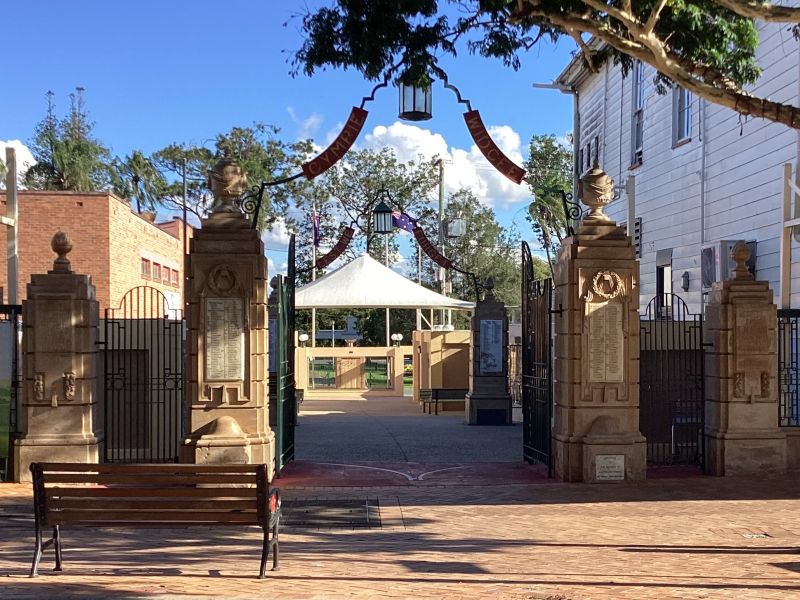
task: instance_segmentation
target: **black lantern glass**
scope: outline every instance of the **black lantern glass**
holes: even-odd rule
[[[393,229],[392,216],[392,210],[382,199],[373,211],[373,228],[376,234],[387,234],[391,233]]]
[[[432,95],[430,86],[424,87],[420,87],[399,83],[399,117],[401,120],[414,121],[420,121],[432,119]]]

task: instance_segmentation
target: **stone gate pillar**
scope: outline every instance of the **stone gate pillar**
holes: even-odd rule
[[[189,434],[182,447],[181,461],[193,463],[268,463],[271,477],[274,471],[274,435],[268,425],[267,361],[267,262],[261,237],[234,203],[245,188],[246,175],[227,155],[216,164],[210,175],[210,184],[217,206],[194,235],[187,258],[187,314],[188,358],[186,396]]]
[[[591,209],[579,225],[577,233],[562,242],[554,274],[555,292],[554,308],[562,311],[554,316],[555,328],[553,465],[556,477],[561,481],[589,482],[636,480],[645,478],[646,462],[646,442],[639,430],[639,376],[638,265],[631,242],[625,231],[603,213],[602,207],[613,199],[613,181],[596,165],[581,180],[580,200]]]
[[[469,390],[465,398],[465,408],[468,425],[512,425],[512,400],[509,392],[508,377],[508,319],[504,303],[498,300],[493,293],[494,283],[490,277],[484,286],[486,291],[484,299],[477,303],[472,319],[472,343],[470,347]]]
[[[33,275],[27,289],[27,298],[23,303],[22,405],[20,412],[21,438],[16,441],[14,449],[15,472],[20,481],[30,481],[29,465],[33,462],[58,462],[97,463],[103,434],[98,429],[98,405],[96,393],[98,303],[95,298],[95,289],[88,276],[74,273],[66,256],[73,247],[66,233],[57,232],[52,240],[51,247],[58,256],[51,271],[42,275]]]
[[[704,342],[712,346],[706,353],[706,380],[705,431],[707,438],[707,468],[710,473],[721,476],[754,476],[784,474],[787,469],[786,434],[779,428],[776,340],[777,311],[768,282],[756,281],[745,265],[750,253],[746,244],[738,242],[730,254],[737,264],[732,280],[714,283],[705,312]]]

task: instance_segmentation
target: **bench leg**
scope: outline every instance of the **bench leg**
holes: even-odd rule
[[[266,564],[268,559],[269,553],[269,528],[264,526],[263,531],[263,536],[262,553],[260,565],[259,578],[261,579],[265,578],[266,568]]]
[[[42,555],[42,536],[41,529],[38,523],[36,523],[35,536],[35,548],[32,566],[29,577],[33,578],[38,575],[38,568]]]
[[[54,571],[62,572],[62,551],[60,533],[60,529],[58,525],[53,528],[53,535],[55,555],[55,566]]]
[[[279,515],[273,527],[271,545],[274,546],[273,551],[273,564],[272,571],[278,571],[280,567],[279,564],[279,525],[280,517]]]

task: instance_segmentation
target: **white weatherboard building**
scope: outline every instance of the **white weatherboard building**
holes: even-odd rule
[[[576,148],[580,174],[590,167],[595,157],[619,187],[619,198],[606,207],[606,212],[619,223],[635,223],[629,231],[640,250],[641,311],[656,294],[677,293],[688,303],[690,311],[699,312],[711,283],[728,277],[730,245],[738,239],[750,242],[756,278],[769,281],[779,307],[781,234],[783,229],[784,164],[790,164],[796,173],[800,140],[799,131],[761,119],[740,117],[736,112],[708,102],[678,88],[663,95],[656,93],[651,66],[638,64],[623,78],[620,66],[608,60],[596,74],[587,70],[578,54],[555,81],[576,93]],[[785,25],[762,24],[759,28],[761,42],[756,56],[764,72],[751,92],[778,101],[797,105],[800,95],[800,45]],[[800,266],[795,259],[792,265],[791,306],[800,308]],[[793,252],[800,259],[797,242],[791,241]]]

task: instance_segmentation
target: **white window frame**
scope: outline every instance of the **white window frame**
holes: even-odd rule
[[[691,106],[693,98],[691,92],[681,87],[676,87],[673,91],[673,146],[691,140],[692,120],[692,115]]]
[[[635,166],[641,164],[643,159],[644,101],[644,64],[640,61],[635,61],[632,71],[632,116],[631,139],[631,166]]]

